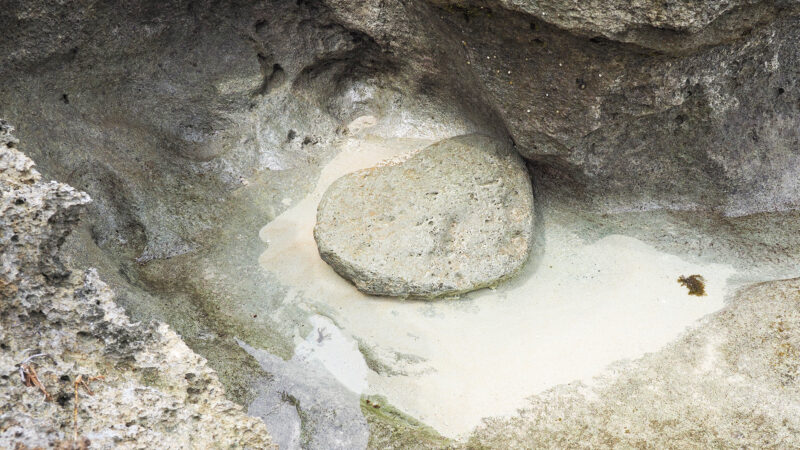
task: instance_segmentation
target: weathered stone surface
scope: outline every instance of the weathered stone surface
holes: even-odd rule
[[[711,209],[731,215],[790,209],[800,205],[800,186],[797,182],[796,128],[789,125],[799,113],[798,91],[791,72],[800,59],[797,43],[800,3],[776,1],[695,2],[539,2],[520,0],[496,1],[443,1],[389,4],[375,0],[356,2],[325,0],[341,22],[374,38],[377,43],[405,62],[402,67],[430,93],[439,82],[454,92],[451,104],[470,111],[479,109],[466,103],[471,100],[494,109],[521,152],[539,168],[562,171],[564,183],[573,183],[596,200],[597,209]]]
[[[319,205],[314,235],[321,257],[341,275],[354,283],[360,291],[376,295],[432,297],[464,292],[492,285],[515,274],[528,258],[533,228],[533,199],[530,182],[524,165],[508,144],[482,135],[466,135],[443,140],[416,153],[404,162],[360,171],[341,178],[329,187]]]
[[[37,447],[80,448],[90,442],[91,448],[268,448],[272,444],[262,421],[247,416],[240,407],[225,398],[221,384],[204,359],[192,352],[166,324],[131,323],[124,311],[114,303],[114,294],[99,278],[95,270],[70,271],[59,261],[59,248],[77,222],[84,205],[90,202],[89,196],[62,183],[42,181],[31,160],[11,146],[17,145],[9,126],[0,119],[0,348],[0,448],[30,448]],[[33,367],[49,398],[35,386],[26,386],[20,376],[21,363]],[[81,386],[76,406],[74,384],[79,376],[105,378],[89,383],[93,396]],[[73,408],[78,410],[78,424],[73,423]],[[72,442],[75,431],[79,442]]]
[[[598,36],[670,52],[678,52],[694,49],[702,45],[715,44],[740,37],[753,27],[773,18],[781,2],[760,0],[708,1],[689,2],[649,0],[638,2],[623,0],[592,0],[577,2],[564,1],[500,0],[502,6],[511,10],[517,10],[576,33],[592,36]],[[455,4],[466,3],[456,0]]]

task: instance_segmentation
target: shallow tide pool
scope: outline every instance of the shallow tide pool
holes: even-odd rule
[[[457,299],[445,299],[429,302],[367,296],[336,274],[318,255],[313,233],[317,205],[326,188],[336,179],[355,170],[398,161],[431,143],[427,140],[366,137],[343,140],[339,154],[324,168],[314,191],[260,230],[260,238],[268,245],[258,262],[290,290],[285,302],[301,302],[315,328],[307,338],[296,342],[296,356],[318,360],[342,385],[357,394],[381,394],[398,408],[428,424],[447,437],[464,436],[485,417],[512,414],[525,404],[525,398],[554,386],[578,380],[587,383],[614,361],[636,358],[664,347],[700,318],[723,307],[728,278],[736,272],[729,265],[692,263],[658,250],[634,238],[615,234],[590,243],[564,229],[545,229],[542,240],[526,268],[517,277],[493,290],[485,289]],[[691,296],[677,278],[700,273],[706,281],[706,296]],[[375,370],[365,370],[367,363]]]

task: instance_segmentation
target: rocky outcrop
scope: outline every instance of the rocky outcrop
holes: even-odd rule
[[[412,84],[430,95],[450,96],[451,105],[470,114],[482,110],[501,122],[497,132],[511,135],[520,153],[532,162],[535,171],[560,171],[563,185],[570,185],[591,199],[595,208],[604,211],[657,209],[708,209],[734,216],[800,207],[799,160],[796,151],[800,91],[792,73],[799,60],[800,3],[785,1],[677,2],[570,1],[462,1],[398,2],[325,0],[338,21],[365,34],[399,60]]]
[[[169,2],[118,2],[17,0],[5,2],[0,11],[0,116],[12,119],[46,177],[67,182],[91,194],[86,231],[79,236],[73,257],[98,265],[119,294],[116,300],[135,318],[163,318],[213,364],[245,403],[255,366],[243,372],[233,335],[288,358],[303,312],[292,312],[292,320],[273,320],[262,311],[304,304],[284,301],[283,288],[244,261],[257,259],[262,244],[252,232],[313,189],[316,174],[330,157],[337,132],[358,116],[376,117],[370,133],[435,139],[477,132],[512,140],[533,174],[537,190],[552,203],[604,214],[585,228],[600,235],[621,214],[656,210],[688,226],[665,229],[702,253],[719,249],[696,237],[695,225],[717,239],[725,231],[731,253],[755,254],[750,237],[781,257],[758,260],[789,273],[795,235],[778,222],[762,228],[766,213],[800,208],[800,128],[800,89],[795,72],[800,65],[800,3],[789,0],[671,1],[575,0],[358,0],[223,2],[180,0]],[[659,222],[626,231],[657,235]],[[66,269],[45,263],[49,277],[60,278]],[[241,308],[258,297],[260,309]],[[731,215],[747,226],[731,229]]]
[[[9,35],[0,45],[0,112],[24,125],[23,133],[39,147],[63,150],[32,155],[53,177],[71,178],[96,200],[90,208],[96,242],[109,252],[134,254],[141,263],[186,254],[203,248],[202,231],[214,225],[209,217],[224,213],[226,195],[253,174],[319,165],[319,143],[328,142],[338,127],[361,115],[373,115],[382,134],[438,133],[436,138],[476,131],[514,140],[518,151],[540,171],[560,171],[564,182],[587,194],[599,209],[705,209],[731,215],[790,209],[800,205],[795,120],[800,111],[793,68],[799,64],[797,1],[740,0],[724,2],[625,1],[427,0],[404,2],[332,0],[301,2],[274,0],[256,4],[219,5],[186,1],[122,9],[111,3],[75,9],[46,3],[16,2],[0,11],[0,23]],[[88,144],[87,135],[105,142],[101,149]],[[25,107],[32,103],[43,106],[40,111]]]
[[[403,162],[360,171],[340,178],[328,188],[319,205],[314,235],[322,258],[338,273],[355,284],[360,291],[375,295],[433,297],[464,292],[496,284],[516,273],[527,260],[532,241],[533,225],[533,199],[529,177],[521,160],[506,143],[481,135],[467,135],[444,140],[421,150]]]
[[[500,4],[507,9],[519,11],[572,32],[590,37],[602,36],[607,39],[634,44],[667,52],[679,53],[693,50],[701,46],[717,44],[740,37],[753,27],[773,19],[782,2],[758,0],[747,0],[690,2],[649,0],[635,3],[623,0],[604,1],[592,0],[579,2],[520,0],[499,0]],[[457,0],[451,4],[465,4]]]
[[[63,183],[41,181],[32,161],[16,149],[17,142],[8,123],[0,122],[0,296],[0,447],[117,448],[267,448],[272,444],[263,422],[247,416],[240,407],[227,400],[215,373],[166,324],[131,323],[124,311],[114,303],[114,295],[94,270],[74,271],[64,266],[59,257],[59,249],[91,198]]]

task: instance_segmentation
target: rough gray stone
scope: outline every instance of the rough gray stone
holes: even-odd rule
[[[632,2],[625,0],[592,0],[577,2],[560,1],[500,0],[502,6],[511,10],[520,11],[573,32],[589,36],[602,36],[606,38],[670,52],[680,52],[737,38],[754,26],[774,18],[781,2],[760,0],[709,1],[692,2],[651,0],[639,2]],[[450,3],[460,4],[469,3],[456,0]]]
[[[799,160],[795,151],[798,134],[793,124],[800,111],[797,86],[792,71],[800,59],[798,23],[800,3],[793,1],[671,2],[477,1],[400,2],[325,0],[338,21],[369,36],[400,61],[412,84],[434,95],[450,96],[451,105],[465,112],[489,108],[502,123],[501,133],[509,133],[522,155],[541,168],[561,171],[563,182],[573,184],[594,199],[597,210],[668,208],[714,210],[731,216],[790,209],[800,206]]]
[[[114,294],[99,278],[95,270],[69,271],[59,259],[59,248],[75,225],[90,196],[62,183],[41,181],[32,161],[16,149],[11,127],[0,119],[0,349],[0,448],[56,448],[121,448],[271,448],[271,440],[262,421],[247,416],[239,406],[226,399],[221,384],[204,359],[190,350],[176,333],[163,323],[131,323],[124,311],[114,303]],[[33,386],[26,386],[20,376],[21,364],[32,367],[48,395]],[[88,383],[92,392],[78,387],[78,401],[75,405],[75,383],[79,376],[105,378]],[[77,408],[78,422],[73,421],[73,409]]]
[[[363,292],[375,295],[431,297],[461,293],[493,285],[515,274],[528,259],[533,233],[533,199],[529,177],[523,163],[508,144],[482,135],[466,135],[443,140],[416,153],[404,162],[359,171],[341,178],[328,187],[319,205],[314,234],[321,257],[338,273],[352,282]]]

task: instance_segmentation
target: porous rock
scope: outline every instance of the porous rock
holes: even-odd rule
[[[464,292],[492,285],[513,275],[528,259],[533,227],[533,199],[529,177],[521,160],[508,144],[486,136],[473,134],[443,140],[420,151],[404,162],[359,171],[341,178],[330,186],[319,205],[314,235],[322,258],[338,273],[355,284],[360,291],[375,295],[433,297]]]
[[[11,134],[12,128],[0,119],[0,349],[0,448],[199,448],[270,448],[271,440],[262,422],[245,414],[239,406],[226,399],[217,375],[164,323],[131,323],[124,311],[114,303],[114,294],[92,269],[85,271],[70,270],[59,260],[59,248],[77,222],[85,205],[91,201],[88,195],[59,182],[42,182],[31,160],[15,148],[17,142]],[[49,396],[35,386],[27,386],[22,375],[31,367]],[[78,405],[74,404],[77,377],[102,377],[78,388]],[[77,407],[77,424],[72,415]]]

